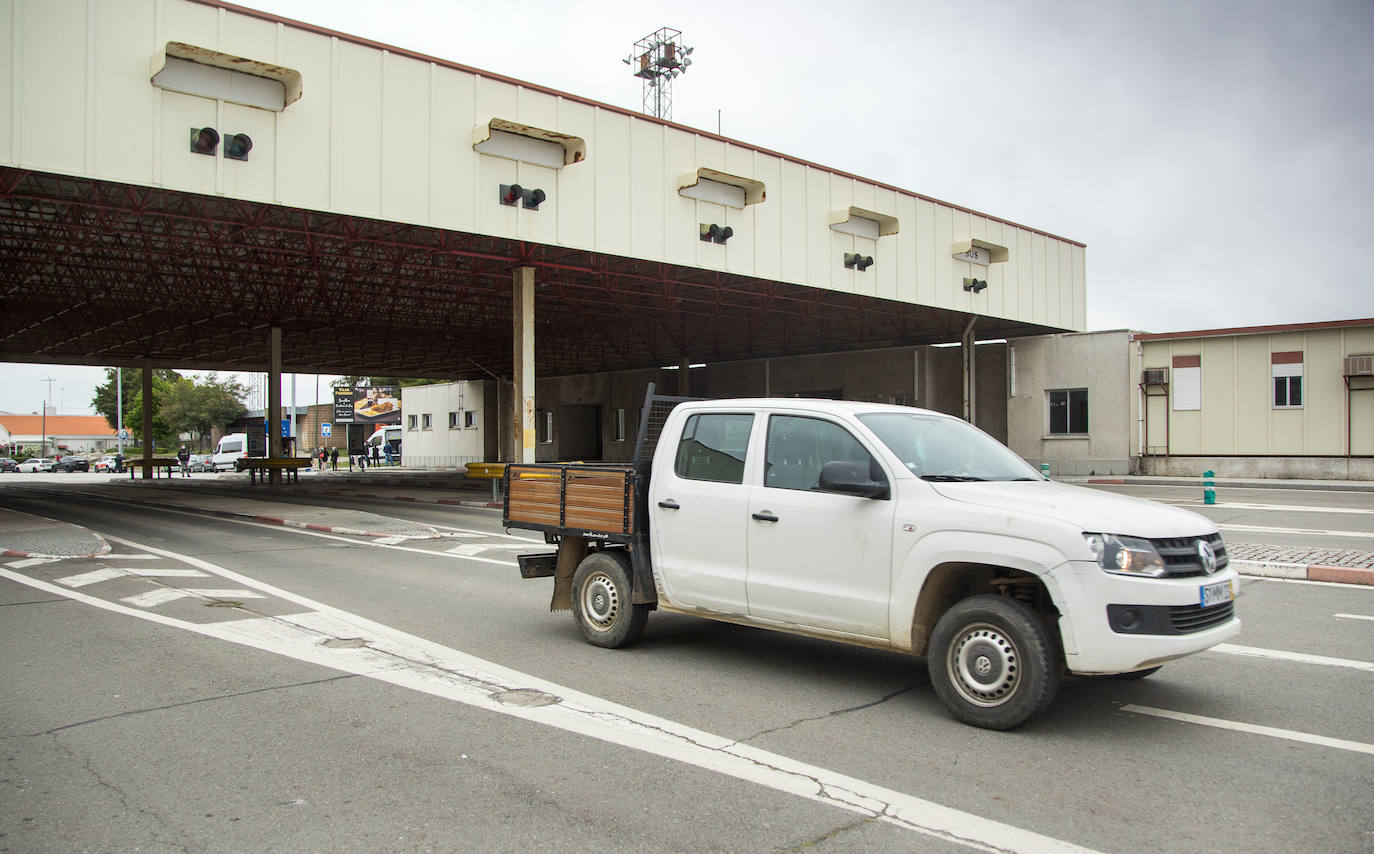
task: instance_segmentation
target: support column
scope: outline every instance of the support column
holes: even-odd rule
[[[972,424],[976,424],[976,355],[975,351],[976,341],[973,329],[976,322],[976,317],[971,317],[963,333],[961,341],[961,348],[963,360],[963,419]]]
[[[269,457],[284,457],[280,427],[281,413],[282,328],[278,326],[272,326],[269,330],[268,351],[268,399],[265,413],[266,443],[266,452]],[[275,484],[282,483],[282,474],[280,470],[274,469],[265,473],[268,477],[268,482]]]
[[[155,404],[153,392],[153,368],[149,366],[144,366],[141,374],[142,388],[142,446],[143,452],[142,477],[146,480],[153,476],[152,468],[153,448],[153,412]]]
[[[534,332],[534,267],[520,267],[515,269],[513,279],[513,382],[514,386],[512,419],[514,443],[514,462],[535,463],[535,389]]]
[[[678,391],[678,395],[684,397],[690,396],[690,358],[685,355],[680,360]]]

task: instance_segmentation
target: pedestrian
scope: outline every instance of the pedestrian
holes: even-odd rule
[[[360,471],[361,472],[365,471],[366,468],[368,455],[366,446],[364,447],[358,455],[357,459]]]
[[[392,443],[389,439],[384,446],[384,452],[386,460],[386,464],[391,467],[394,463],[394,451]]]
[[[378,466],[380,463],[380,450],[378,446],[374,445],[371,450],[372,457],[371,462],[374,467]]]
[[[330,454],[331,466],[332,470],[337,471],[337,462],[339,455],[339,451],[337,447],[331,448]]]
[[[182,445],[177,453],[177,457],[180,463],[180,468],[184,477],[190,478],[190,470],[189,466],[190,454],[189,450],[186,445]]]
[[[327,450],[322,444],[318,449],[319,468],[322,473],[324,471],[327,459]]]

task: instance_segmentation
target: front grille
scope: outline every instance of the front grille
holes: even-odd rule
[[[1150,540],[1163,559],[1168,573],[1171,577],[1188,577],[1208,575],[1197,550],[1199,541],[1205,541],[1210,545],[1216,557],[1216,572],[1228,567],[1229,560],[1223,539],[1218,533],[1202,537],[1172,538]]]
[[[1226,602],[1207,607],[1195,606],[1174,606],[1169,608],[1170,621],[1176,632],[1182,634],[1192,633],[1206,630],[1223,624],[1231,620],[1234,614],[1234,602]]]

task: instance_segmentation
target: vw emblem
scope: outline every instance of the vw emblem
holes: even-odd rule
[[[1201,562],[1202,566],[1206,573],[1211,574],[1217,570],[1217,559],[1214,551],[1208,542],[1200,539],[1197,543],[1197,552]]]

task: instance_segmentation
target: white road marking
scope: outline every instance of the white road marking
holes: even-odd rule
[[[120,570],[130,575],[141,577],[206,577],[206,574],[198,570],[190,569],[158,568],[141,568],[127,568]]]
[[[1374,616],[1357,614],[1347,614],[1339,613],[1334,615],[1335,618],[1342,619],[1369,621],[1374,621]]]
[[[258,599],[267,598],[264,594],[241,588],[211,589],[187,588],[187,592],[208,598],[217,599]]]
[[[104,556],[106,560],[157,560],[161,558],[156,555],[146,554],[111,554]]]
[[[1244,723],[1142,706],[1127,705],[1122,707],[1122,711],[1154,716],[1214,727],[1278,738],[1367,754],[1374,754],[1374,744],[1365,743],[1333,738],[1290,730]]]
[[[1,577],[110,611],[301,660],[634,749],[734,777],[940,839],[993,852],[1086,852],[1090,849],[931,802],[698,730],[457,651],[235,573],[206,561],[120,540],[128,545],[176,559],[231,581],[303,606],[308,612],[281,618],[260,618],[211,623],[195,623],[136,609],[43,582],[9,570],[0,570]],[[326,645],[334,639],[354,643]]]
[[[80,587],[116,578],[128,577],[123,569],[103,568],[101,569],[57,579],[57,583],[70,587]]]
[[[447,553],[465,556],[475,556],[489,549],[502,550],[526,550],[534,547],[538,544],[526,543],[474,544],[464,544],[447,550]]]
[[[1271,582],[1275,583],[1320,586],[1324,588],[1342,588],[1350,590],[1360,590],[1374,592],[1374,586],[1340,582],[1334,582],[1314,581],[1303,578],[1281,578],[1269,576],[1258,576],[1246,575],[1242,570],[1238,569],[1241,574],[1245,575],[1247,582]],[[1232,563],[1243,563],[1239,560]]]
[[[1374,538],[1374,532],[1338,530],[1306,529],[1227,524],[1219,524],[1219,528],[1223,530],[1266,533],[1295,534],[1315,536],[1338,536],[1368,538]]]
[[[22,569],[48,563],[54,562],[58,559],[52,558],[27,558],[20,560],[7,563],[6,566],[16,569]]]
[[[1269,510],[1287,512],[1299,512],[1374,515],[1374,510],[1362,508],[1332,507],[1305,506],[1227,502],[1218,502],[1213,505],[1206,505],[1202,502],[1193,500],[1168,502],[1180,506],[1208,506],[1220,509],[1243,509],[1264,511]]]
[[[1217,652],[1252,657],[1289,661],[1308,664],[1351,668],[1368,672],[1374,672],[1374,662],[1370,662],[1340,658],[1312,655],[1308,654],[1223,643],[1210,648],[1208,652]]]
[[[374,542],[378,544],[388,545],[392,545],[404,542],[408,539],[408,537],[402,536],[390,536],[375,539]]]
[[[123,601],[140,608],[151,608],[165,603],[192,596],[193,594],[187,591],[175,588],[158,588],[138,595],[121,599]]]

